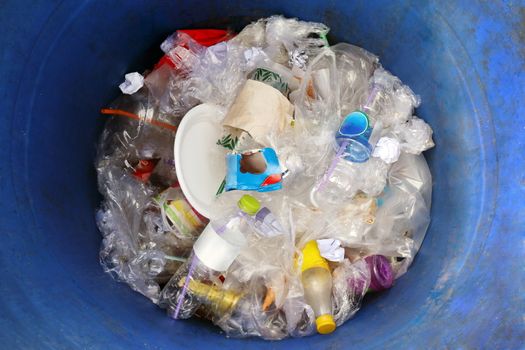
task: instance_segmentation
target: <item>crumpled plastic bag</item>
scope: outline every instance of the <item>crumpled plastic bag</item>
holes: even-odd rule
[[[284,64],[290,61],[292,64],[296,61],[292,58],[294,53],[303,56],[303,68],[308,59],[316,56],[318,49],[326,46],[327,42],[325,37],[329,30],[327,26],[321,23],[299,21],[295,19],[290,19],[279,16],[272,16],[266,20],[266,31],[267,43],[266,50],[270,58],[277,63]]]
[[[333,298],[332,298],[334,317],[337,325],[340,326],[355,314],[359,310],[363,298],[370,284],[370,272],[364,260],[359,260],[353,263],[346,259],[333,271],[333,285],[332,290]]]
[[[422,243],[426,231],[430,222],[430,212],[431,190],[432,186],[430,172],[423,156],[419,155],[402,154],[400,158],[389,171],[387,191],[378,198],[379,202],[373,226],[367,231],[360,235],[355,235],[356,230],[348,230],[347,239],[343,239],[343,234],[337,236],[348,247],[364,249],[369,252],[399,259],[399,263],[395,263],[396,279],[405,273],[413,260]]]
[[[340,43],[331,47],[336,55],[336,61],[338,72],[340,92],[340,101],[341,115],[345,116],[352,112],[361,108],[360,104],[364,96],[368,91],[368,82],[374,71],[379,64],[378,57],[359,47],[345,43]]]
[[[387,71],[382,68],[378,68],[374,72],[370,80],[368,93],[361,96],[361,104],[364,110],[372,119],[373,124],[377,121],[381,121],[385,128],[405,122],[412,116],[412,111],[420,105],[420,98],[414,94],[412,90],[407,86],[402,84],[400,80]]]
[[[402,124],[396,125],[393,132],[398,136],[401,141],[400,146],[402,150],[408,153],[417,155],[435,146],[432,137],[432,130],[429,125],[422,120],[416,117],[414,117]]]

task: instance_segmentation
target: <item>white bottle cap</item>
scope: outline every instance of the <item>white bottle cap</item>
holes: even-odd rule
[[[227,270],[239,254],[244,244],[245,240],[244,235],[239,231],[234,232],[230,230],[223,236],[218,235],[212,227],[212,226],[208,224],[195,243],[193,247],[194,252],[198,258],[203,264],[212,269],[219,272],[223,272]],[[226,240],[226,235],[230,238],[234,238],[236,239]]]

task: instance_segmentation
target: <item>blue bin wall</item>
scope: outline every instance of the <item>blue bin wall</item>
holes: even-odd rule
[[[213,348],[274,349],[465,348],[516,349],[524,345],[525,339],[522,315],[525,303],[523,276],[525,217],[524,95],[525,77],[525,2],[375,0],[357,1],[173,1],[5,1],[0,4],[0,91],[1,95],[0,152],[0,231],[3,237],[0,246],[0,344],[7,349],[196,349]],[[100,238],[93,219],[98,200],[93,162],[96,141],[105,119],[97,111],[119,94],[117,86],[126,72],[145,69],[161,56],[157,45],[173,30],[201,25],[229,25],[239,28],[251,19],[279,13],[327,23],[332,29],[330,39],[357,44],[380,56],[383,65],[412,87],[424,100],[417,114],[429,122],[434,130],[437,147],[426,154],[434,177],[434,189],[431,227],[411,270],[390,291],[368,299],[357,316],[331,335],[273,342],[226,339],[218,330],[199,320],[175,322],[144,298],[103,273],[97,261]]]

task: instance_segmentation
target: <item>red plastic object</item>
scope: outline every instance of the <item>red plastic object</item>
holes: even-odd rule
[[[154,67],[154,69],[157,69],[166,64],[173,68],[177,68],[175,64],[168,55],[164,55],[157,63]]]
[[[280,174],[273,174],[269,176],[268,176],[261,185],[261,187],[262,187],[274,184],[280,182],[282,178],[282,175]]]
[[[208,47],[224,41],[228,40],[234,36],[233,33],[226,30],[218,29],[185,29],[183,30],[178,30],[178,32],[182,32],[187,34],[193,38],[196,42],[203,46]]]
[[[149,179],[158,161],[159,160],[149,160],[145,159],[147,160],[140,160],[136,166],[134,171],[133,174],[136,178],[143,182],[147,182]]]

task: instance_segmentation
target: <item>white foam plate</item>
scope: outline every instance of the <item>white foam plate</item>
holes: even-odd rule
[[[226,165],[225,158],[227,150],[216,144],[223,134],[221,123],[225,113],[224,108],[210,104],[201,104],[191,109],[183,118],[177,130],[174,147],[174,156],[177,176],[181,188],[188,201],[199,213],[208,218],[213,217],[216,193],[225,177],[226,171]]]

